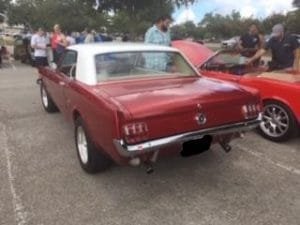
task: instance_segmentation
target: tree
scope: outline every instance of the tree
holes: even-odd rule
[[[298,7],[296,8],[300,8],[300,0],[293,0],[293,6]]]
[[[8,7],[10,3],[10,0],[0,0],[0,13],[4,13]]]
[[[0,13],[3,14],[5,13],[10,3],[10,0],[0,0]],[[0,16],[0,23],[4,22],[5,19],[4,16]]]
[[[55,23],[60,23],[65,30],[72,30],[81,31],[83,28],[88,27],[98,29],[101,27],[107,27],[113,30],[126,30],[134,35],[138,35],[145,32],[145,29],[153,23],[155,18],[163,14],[171,14],[175,5],[182,4],[186,2],[193,2],[196,0],[142,0],[99,0],[100,4],[99,10],[94,10],[92,6],[95,4],[95,0],[20,0],[16,0],[9,8],[8,13],[10,24],[24,24],[36,28],[42,26],[49,30]],[[114,14],[111,16],[108,14]]]
[[[98,9],[100,11],[112,10],[115,11],[122,10],[136,12],[141,9],[147,8],[150,4],[150,6],[154,4],[155,4],[160,7],[163,7],[164,4],[170,4],[174,5],[179,6],[184,4],[193,3],[198,0],[154,0],[156,1],[150,0],[99,0],[100,5]],[[95,4],[95,0],[84,0],[82,1],[92,6]]]
[[[29,26],[34,29],[39,27],[43,27],[49,30],[52,29],[53,25],[57,23],[61,25],[64,30],[69,31],[80,31],[87,27],[93,28],[97,28],[101,26],[105,25],[106,21],[107,14],[103,13],[98,13],[86,4],[79,0],[66,0],[62,1],[58,0],[43,0],[45,1],[37,0],[17,0],[15,4],[11,5],[8,11],[8,15],[10,24],[24,24],[25,26]]]
[[[197,27],[192,21],[187,21],[187,22],[182,24],[173,26],[171,29],[172,39],[177,40],[189,38],[198,39],[202,39],[204,38],[204,34],[201,27]]]

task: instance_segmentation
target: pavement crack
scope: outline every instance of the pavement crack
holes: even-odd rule
[[[8,145],[8,139],[7,128],[5,124],[1,123],[0,124],[0,136],[4,139],[3,146],[4,151],[6,159],[6,165],[9,184],[11,194],[12,198],[12,202],[14,211],[15,219],[17,225],[26,225],[28,220],[28,214],[25,209],[21,199],[17,192],[16,188],[15,187],[15,181],[16,179],[12,171],[12,153],[9,148]]]

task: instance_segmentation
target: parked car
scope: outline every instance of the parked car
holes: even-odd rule
[[[223,48],[228,49],[228,48],[232,49],[236,47],[238,43],[240,38],[239,36],[234,36],[236,37],[233,37],[227,40],[222,41],[221,44],[221,48]]]
[[[82,167],[87,173],[92,173],[106,169],[111,161],[124,165],[139,165],[143,163],[150,165],[157,160],[158,154],[167,155],[175,152],[187,156],[199,153],[209,149],[212,143],[219,143],[226,151],[230,150],[230,140],[244,132],[257,127],[260,122],[261,103],[258,91],[252,89],[240,87],[234,84],[200,76],[196,69],[175,49],[163,46],[125,43],[104,43],[98,44],[73,45],[67,48],[58,65],[39,69],[40,76],[39,80],[42,105],[47,112],[54,112],[58,110],[64,114],[66,118],[75,125],[75,142],[79,160]],[[149,165],[148,172],[153,169]]]
[[[173,43],[173,46],[180,50],[189,58],[202,74],[206,76],[236,83],[257,89],[260,91],[264,106],[263,116],[263,120],[259,127],[259,130],[263,137],[273,141],[279,142],[286,141],[297,134],[299,130],[300,120],[300,72],[294,71],[280,71],[266,72],[266,68],[262,66],[256,68],[250,67],[241,62],[241,58],[238,52],[234,51],[222,50],[215,53],[204,46],[191,42],[178,41]]]

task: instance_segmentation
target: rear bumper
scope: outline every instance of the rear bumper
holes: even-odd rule
[[[204,129],[196,131],[184,133],[162,138],[149,141],[145,142],[139,144],[131,145],[126,144],[124,140],[119,140],[115,139],[114,142],[115,146],[120,154],[125,157],[135,156],[136,155],[157,150],[163,147],[177,143],[181,143],[193,140],[201,139],[206,135],[223,135],[233,133],[242,132],[246,132],[251,130],[255,128],[260,124],[261,120],[261,115],[257,118],[249,121],[216,127]]]

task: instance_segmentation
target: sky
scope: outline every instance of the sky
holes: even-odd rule
[[[217,13],[224,15],[229,14],[234,10],[239,11],[244,18],[250,17],[262,19],[274,13],[285,13],[293,9],[292,4],[293,0],[198,0],[192,5],[187,6],[189,7],[184,6],[177,8],[173,15],[176,24],[183,23],[187,21],[192,21],[196,23],[200,22],[203,18],[205,14],[210,12]]]

